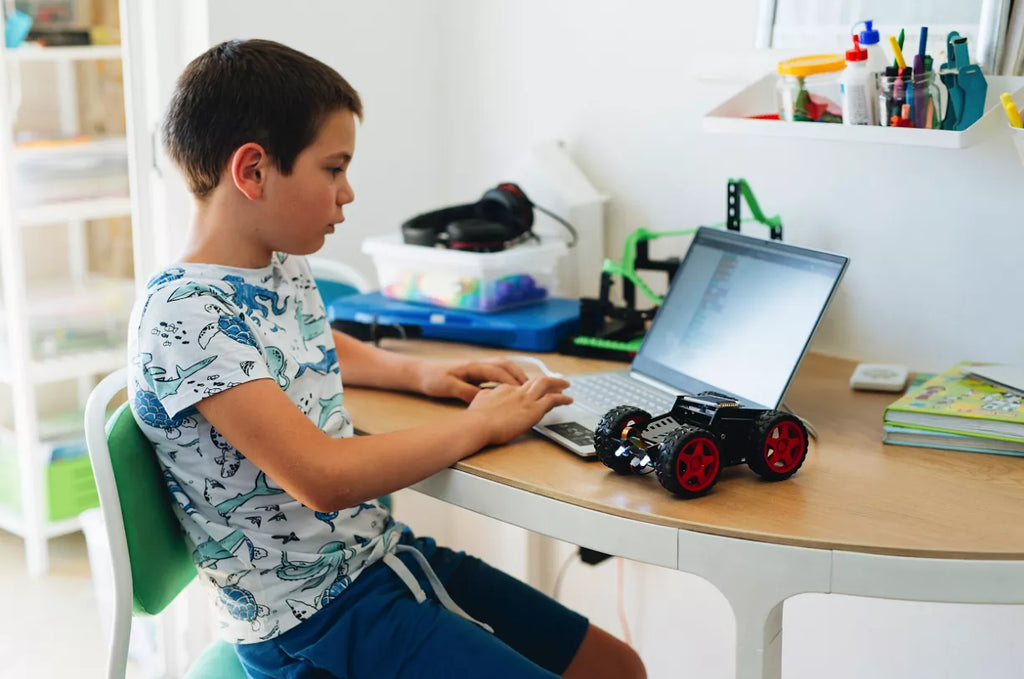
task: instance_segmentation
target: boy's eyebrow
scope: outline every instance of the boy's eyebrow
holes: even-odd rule
[[[343,161],[349,162],[353,159],[351,153],[344,151],[340,151],[326,156],[326,160],[331,160],[336,158]]]

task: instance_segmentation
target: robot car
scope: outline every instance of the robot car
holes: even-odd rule
[[[733,398],[714,392],[703,392],[695,396],[679,395],[670,412],[656,417],[637,407],[625,405],[614,408],[604,415],[597,427],[594,439],[597,456],[603,464],[619,474],[644,474],[654,471],[663,488],[682,498],[693,498],[707,493],[715,483],[723,467],[745,462],[756,474],[769,481],[788,479],[803,465],[808,449],[807,429],[798,417],[780,411],[744,407]]]

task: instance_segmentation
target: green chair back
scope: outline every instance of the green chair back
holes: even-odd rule
[[[152,447],[139,428],[126,402],[107,421],[107,440],[125,528],[133,585],[133,610],[135,614],[154,615],[163,610],[189,583],[196,575],[189,544],[172,510],[167,488]]]

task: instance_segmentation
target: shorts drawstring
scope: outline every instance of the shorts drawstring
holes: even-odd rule
[[[492,634],[493,630],[489,625],[473,618],[454,602],[433,570],[426,558],[419,550],[407,545],[396,545],[396,553],[410,553],[420,566],[439,601],[446,609],[478,625]],[[426,600],[427,596],[415,577],[404,563],[393,553],[387,553],[383,558],[384,563],[399,577],[413,595],[418,603],[422,603]]]

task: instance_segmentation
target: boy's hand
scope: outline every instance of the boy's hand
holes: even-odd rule
[[[455,398],[468,403],[473,401],[481,390],[479,384],[490,383],[518,386],[527,381],[527,376],[520,367],[511,361],[499,359],[458,363],[435,361],[422,361],[418,367],[419,391],[426,395],[439,398]]]
[[[552,408],[572,403],[572,398],[562,393],[569,386],[569,382],[563,379],[548,377],[532,378],[519,386],[503,384],[489,390],[480,390],[469,406],[469,410],[483,415],[482,419],[488,431],[488,444],[492,445],[505,443],[533,426]]]

